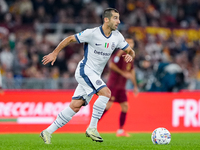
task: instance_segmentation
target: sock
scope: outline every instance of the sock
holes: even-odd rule
[[[101,120],[108,110],[105,109],[100,119],[98,120]]]
[[[97,125],[98,121],[101,117],[106,107],[106,105],[109,100],[109,98],[104,96],[99,96],[99,97],[95,102],[93,106],[93,111],[91,121],[89,127],[90,128],[97,128]]]
[[[126,114],[128,113],[125,112],[121,112],[120,117],[120,129],[122,129],[125,123],[126,118]]]
[[[70,121],[72,118],[76,113],[68,106],[68,107],[63,110],[58,114],[56,119],[46,130],[51,134],[57,130],[59,128],[60,128]]]

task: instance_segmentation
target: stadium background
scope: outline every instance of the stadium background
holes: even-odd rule
[[[131,132],[152,131],[159,126],[164,126],[171,131],[200,131],[200,100],[199,96],[200,82],[200,32],[199,28],[200,24],[200,2],[197,0],[133,0],[102,1],[98,0],[94,1],[90,0],[0,0],[0,61],[2,80],[4,92],[0,94],[0,132],[38,132],[49,124],[52,118],[54,119],[57,111],[70,101],[72,93],[77,84],[74,78],[74,73],[77,63],[82,59],[83,53],[82,45],[75,43],[65,48],[65,50],[61,51],[54,66],[49,65],[45,66],[41,64],[42,57],[52,51],[60,41],[67,36],[81,31],[88,28],[100,26],[102,22],[101,17],[102,11],[108,7],[113,7],[119,10],[121,22],[119,29],[124,36],[129,35],[134,39],[136,55],[135,62],[135,67],[137,75],[137,81],[141,92],[138,97],[134,97],[129,91],[129,97],[130,107],[126,129]],[[71,125],[67,125],[59,132],[84,132],[87,126],[90,117],[93,100],[89,107],[86,107],[73,121]],[[99,124],[100,131],[109,132],[114,132],[117,128],[117,115],[120,110],[117,105]],[[106,82],[109,72],[107,66],[102,76]],[[127,88],[131,90],[133,86],[128,81]],[[171,64],[178,64],[169,69],[165,69]],[[45,109],[50,107],[51,113]],[[56,112],[52,113],[55,105]],[[108,123],[113,126],[104,126]],[[76,124],[73,129],[72,124]],[[85,116],[85,120],[81,116]]]

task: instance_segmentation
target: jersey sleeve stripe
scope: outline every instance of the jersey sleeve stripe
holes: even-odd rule
[[[121,49],[124,50],[130,45],[128,44],[123,48]]]
[[[77,35],[75,33],[75,37],[78,43],[80,43],[80,42]]]

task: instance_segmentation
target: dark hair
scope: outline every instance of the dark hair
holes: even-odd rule
[[[117,9],[111,8],[107,8],[106,10],[105,8],[102,18],[104,19],[105,18],[109,18],[110,19],[112,15],[112,11],[116,12],[114,13],[119,13]]]

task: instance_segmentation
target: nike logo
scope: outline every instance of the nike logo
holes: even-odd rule
[[[99,46],[103,44],[101,44],[95,43],[97,44],[94,45]]]

